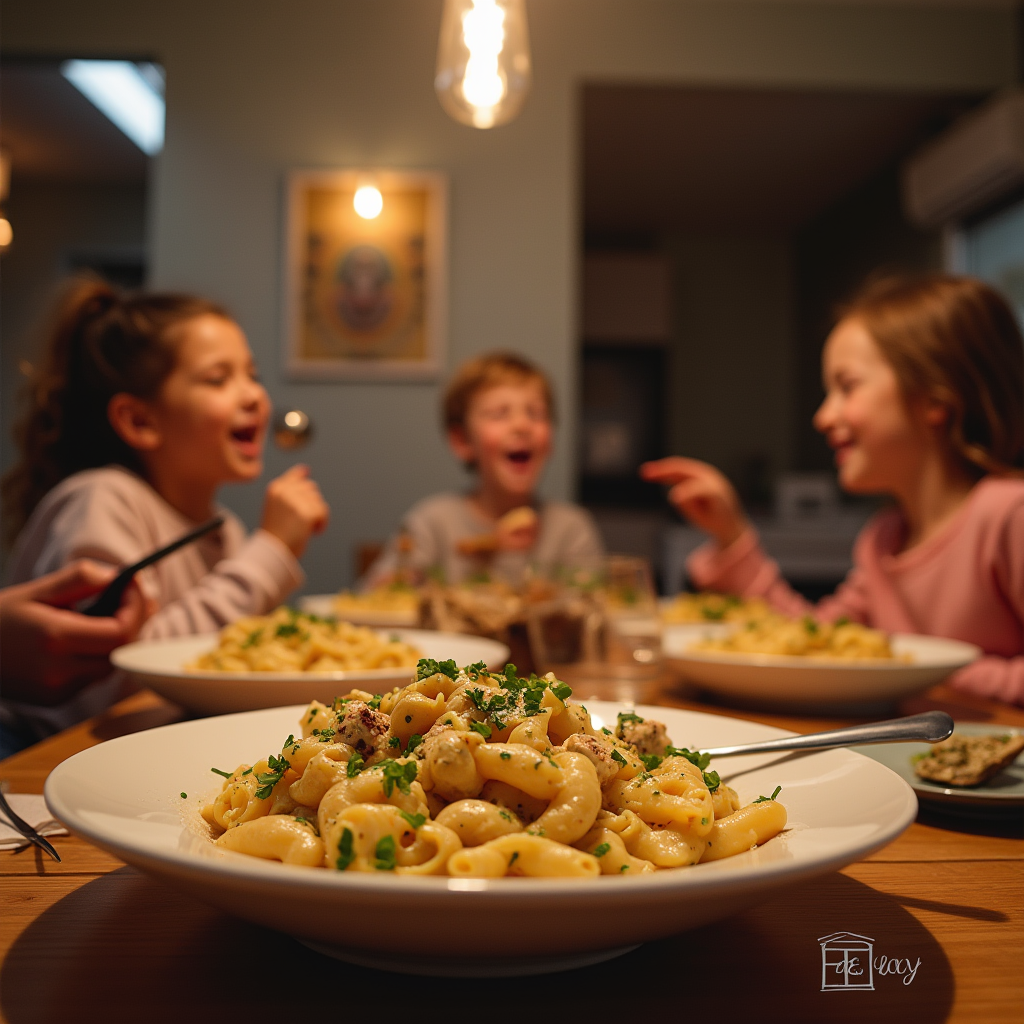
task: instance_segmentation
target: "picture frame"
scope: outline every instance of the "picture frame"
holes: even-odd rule
[[[447,176],[435,171],[347,168],[332,170],[293,170],[287,175],[285,205],[285,247],[283,273],[283,350],[285,375],[294,380],[431,380],[443,370],[447,336]]]

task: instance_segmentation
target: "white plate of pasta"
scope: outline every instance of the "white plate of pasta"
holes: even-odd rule
[[[904,697],[938,683],[953,672],[973,662],[982,652],[975,645],[944,638],[906,634],[888,635],[853,624],[836,628],[808,620],[778,620],[764,621],[748,631],[746,625],[666,625],[663,636],[663,649],[667,660],[683,678],[711,692],[749,704],[776,705],[855,710],[885,707]],[[805,647],[799,634],[811,628],[826,636]],[[749,649],[743,649],[748,632],[752,635]],[[788,649],[801,649],[801,653],[773,653]]]
[[[453,655],[462,663],[483,662],[494,669],[504,665],[510,653],[507,646],[491,639],[425,630],[403,629],[376,630],[339,623],[338,628],[352,641],[342,653],[356,667],[344,668],[323,656],[309,665],[313,653],[301,632],[305,614],[279,611],[269,616],[240,620],[219,633],[131,643],[114,651],[110,658],[116,667],[130,673],[142,684],[183,707],[202,714],[220,714],[286,705],[315,699],[330,701],[339,692],[357,686],[377,693],[409,681],[419,657],[438,659]],[[300,632],[280,638],[280,642],[294,647],[272,648],[253,666],[235,662],[235,649],[260,629],[268,632],[291,628],[297,622]],[[258,650],[255,644],[243,650],[247,656]],[[286,658],[291,653],[301,660],[289,662]],[[219,651],[228,652],[220,661]],[[330,652],[329,644],[319,645]]]
[[[82,752],[55,768],[45,784],[49,810],[73,831],[128,862],[250,921],[291,933],[315,948],[349,962],[436,976],[536,974],[599,962],[646,942],[718,920],[802,880],[832,871],[869,854],[895,838],[916,817],[917,801],[907,782],[875,761],[843,749],[801,755],[748,755],[710,764],[697,749],[786,735],[757,723],[674,709],[574,701],[567,686],[552,677],[492,676],[477,664],[459,672],[452,663],[424,662],[411,685],[377,699],[354,690],[327,706],[317,703],[191,721],[113,740]]]

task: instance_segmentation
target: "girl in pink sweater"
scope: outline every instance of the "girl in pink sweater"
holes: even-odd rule
[[[140,574],[139,581],[151,609],[140,635],[156,637],[211,631],[242,615],[268,612],[303,580],[298,562],[311,535],[325,527],[329,510],[305,467],[297,466],[268,484],[261,527],[248,537],[239,519],[217,505],[216,493],[223,484],[251,481],[260,475],[270,404],[243,332],[222,309],[204,300],[180,295],[139,294],[125,297],[97,279],[74,280],[58,305],[46,352],[31,385],[30,405],[17,433],[23,459],[4,480],[5,528],[18,535],[13,554],[12,583],[35,578],[82,557],[115,565],[131,563],[220,511],[227,517],[224,527]],[[98,710],[113,697],[100,682],[79,695],[75,708],[66,704],[51,725],[56,728]],[[20,717],[31,719],[36,733],[46,731],[45,714],[30,715],[23,705]],[[42,690],[24,705],[45,705],[60,698]],[[19,710],[2,701],[0,716],[8,719]]]
[[[712,466],[690,459],[668,458],[642,466],[644,478],[670,485],[669,501],[714,539],[691,556],[688,572],[699,587],[763,597],[784,614],[799,615],[811,611],[824,621],[845,617],[885,630],[946,636],[979,645],[985,656],[952,677],[954,685],[987,697],[1024,705],[1024,415],[1024,340],[1010,308],[994,290],[973,279],[934,275],[921,278],[881,280],[870,285],[847,307],[822,352],[825,398],[813,421],[834,450],[840,485],[850,493],[890,495],[895,504],[870,520],[856,540],[853,569],[837,592],[813,609],[783,581],[776,564],[765,556],[728,480]]]

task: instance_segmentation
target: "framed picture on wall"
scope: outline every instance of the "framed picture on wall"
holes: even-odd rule
[[[430,379],[443,368],[447,326],[447,178],[435,172],[346,170],[330,171],[293,171],[287,181],[283,304],[286,374],[295,379],[319,380]]]

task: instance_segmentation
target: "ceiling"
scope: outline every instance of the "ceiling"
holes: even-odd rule
[[[0,91],[3,103],[3,118],[0,124],[0,144],[10,151],[13,175],[65,180],[127,181],[144,179],[150,159],[70,83],[63,78],[56,63],[5,61],[0,68]]]
[[[594,85],[583,89],[584,213],[588,237],[688,231],[791,232],[937,132],[968,105],[963,97],[821,92]]]

